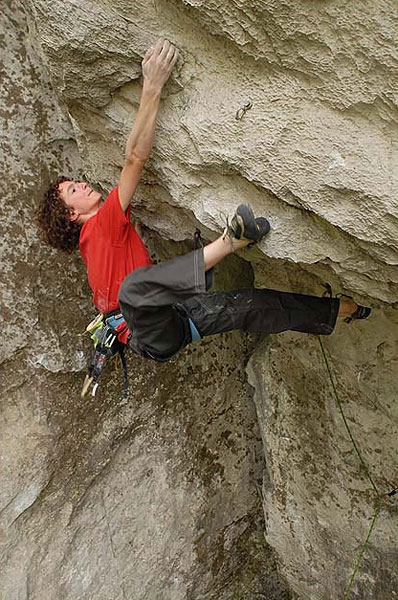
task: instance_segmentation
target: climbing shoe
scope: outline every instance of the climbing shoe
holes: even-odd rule
[[[345,319],[345,323],[349,323],[354,320],[363,320],[368,318],[371,313],[371,308],[359,305],[358,306],[355,312],[350,316]]]
[[[239,240],[250,241],[253,243],[260,241],[270,230],[270,225],[267,219],[263,217],[255,218],[252,210],[249,204],[241,204],[238,207],[225,233],[233,240]]]

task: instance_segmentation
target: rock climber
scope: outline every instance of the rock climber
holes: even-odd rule
[[[161,264],[153,265],[147,250],[130,220],[130,204],[152,147],[161,92],[177,60],[178,50],[168,40],[160,40],[147,51],[142,62],[143,82],[141,101],[126,147],[125,161],[118,184],[103,201],[102,195],[86,183],[63,177],[57,179],[46,192],[39,210],[39,223],[47,242],[53,247],[70,252],[78,246],[87,269],[88,281],[93,293],[93,304],[106,317],[118,314],[125,326],[116,325],[119,340],[141,356],[159,361],[167,361],[191,342],[202,337],[235,329],[251,332],[277,333],[289,330],[308,333],[328,335],[333,331],[338,316],[364,320],[370,313],[370,308],[359,306],[350,298],[325,298],[265,289],[246,289],[234,291],[210,293],[213,267],[232,252],[259,241],[269,232],[270,226],[264,217],[255,218],[249,204],[240,204],[222,236],[204,247]]]

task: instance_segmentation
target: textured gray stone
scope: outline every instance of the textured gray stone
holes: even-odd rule
[[[257,348],[249,363],[249,380],[256,389],[257,412],[263,437],[267,469],[263,485],[263,502],[266,519],[267,541],[276,549],[291,588],[302,598],[342,598],[352,574],[358,554],[363,545],[374,514],[378,497],[354,449],[340,413],[319,341],[315,336],[305,337],[289,332],[278,337],[273,336]],[[398,432],[397,381],[392,375],[397,367],[398,358],[396,348],[398,325],[396,311],[386,311],[384,315],[362,324],[338,326],[333,336],[323,341],[336,389],[353,436],[379,494],[383,495],[380,512],[353,589],[352,598],[394,598],[398,587],[396,568],[398,553],[396,544],[397,524],[397,500],[384,495],[395,487],[398,468],[396,448]]]
[[[374,510],[374,494],[361,469],[338,412],[317,339],[288,333],[259,342],[234,334],[204,341],[167,365],[153,365],[135,357],[129,358],[132,392],[128,403],[119,404],[120,377],[109,369],[97,399],[82,403],[79,396],[86,346],[82,333],[93,312],[81,260],[46,249],[38,238],[33,218],[39,195],[56,172],[89,179],[104,192],[116,183],[123,163],[124,144],[140,98],[140,62],[146,48],[162,34],[176,43],[182,53],[163,95],[154,150],[134,200],[134,214],[147,227],[151,250],[164,259],[188,248],[183,242],[198,224],[209,240],[219,233],[238,202],[250,200],[257,214],[269,216],[273,230],[260,247],[228,260],[218,275],[218,285],[236,286],[256,284],[321,295],[325,281],[376,308],[369,322],[339,327],[325,342],[347,417],[379,490],[384,494],[398,484],[397,441],[397,221],[398,135],[397,4],[392,0],[347,2],[227,1],[28,0],[19,4],[7,0],[2,7],[1,144],[2,197],[1,201],[4,332],[1,351],[2,382],[1,600],[232,599],[251,598],[334,600],[343,596]],[[396,499],[383,499],[380,514],[350,597],[381,600],[397,597]],[[257,343],[249,368],[249,380],[256,389],[257,425],[244,366]],[[263,466],[260,430],[266,462],[260,507],[259,494]],[[253,106],[238,121],[236,112],[250,100]]]

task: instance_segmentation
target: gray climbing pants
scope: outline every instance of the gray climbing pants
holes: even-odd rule
[[[125,278],[120,288],[119,299],[121,311],[131,332],[129,347],[142,356],[161,362],[169,360],[193,340],[189,320],[193,322],[201,337],[237,329],[248,332],[269,333],[279,333],[288,330],[315,334],[330,335],[334,328],[339,308],[339,300],[335,298],[324,298],[267,289],[247,289],[211,293],[207,291],[212,284],[212,272],[204,269],[203,248],[160,264],[135,270]]]

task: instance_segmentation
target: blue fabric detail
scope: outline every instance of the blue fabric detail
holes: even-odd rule
[[[107,324],[108,324],[115,329],[124,321],[124,319],[122,315],[116,314],[118,315],[111,315],[113,316],[107,318],[106,320]]]
[[[191,332],[192,342],[195,342],[200,340],[201,338],[201,336],[192,320],[189,317],[188,320]]]

